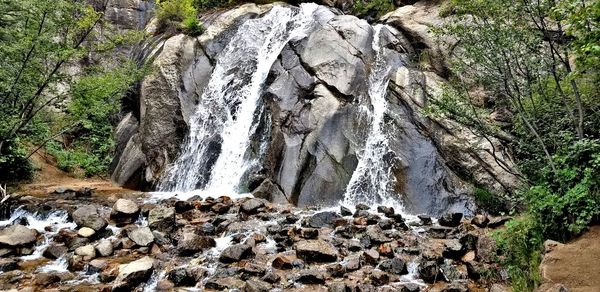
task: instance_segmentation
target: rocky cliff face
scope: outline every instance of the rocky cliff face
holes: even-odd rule
[[[315,12],[315,22],[306,35],[285,45],[272,65],[262,88],[245,156],[259,162],[245,173],[237,189],[278,202],[291,202],[302,206],[320,204],[329,205],[344,199],[351,193],[358,199],[371,198],[368,190],[374,190],[380,201],[389,195],[403,202],[408,212],[436,214],[449,210],[468,212],[474,208],[469,196],[470,184],[465,182],[466,174],[481,184],[498,191],[515,186],[515,178],[497,163],[498,158],[510,168],[510,158],[502,153],[498,143],[473,136],[451,122],[430,120],[420,115],[420,110],[438,93],[443,82],[444,63],[435,64],[430,71],[422,71],[413,62],[420,50],[437,50],[426,29],[427,23],[414,22],[414,13],[426,13],[433,8],[416,5],[407,8],[403,7],[385,17],[386,26],[375,28],[365,21],[349,15],[340,15],[321,5]],[[201,101],[216,64],[223,58],[232,58],[221,53],[246,20],[263,17],[274,6],[247,4],[222,13],[207,22],[207,31],[198,38],[176,35],[159,43],[154,52],[153,69],[141,85],[139,114],[126,113],[116,131],[119,147],[111,177],[119,184],[142,188],[155,188],[179,156],[197,106]],[[379,149],[380,159],[365,160],[368,148],[381,147],[373,139],[374,112],[377,106],[373,99],[373,75],[380,63],[384,59],[389,69],[384,111],[379,122],[385,147]],[[381,164],[391,183],[382,187],[369,180],[373,175],[358,173],[374,163]],[[199,169],[200,176],[208,176],[220,151],[222,139],[216,138],[206,147],[215,157]],[[442,21],[428,14],[430,22]],[[381,49],[373,48],[375,37]]]

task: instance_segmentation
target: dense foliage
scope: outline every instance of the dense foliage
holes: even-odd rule
[[[156,14],[161,30],[166,31],[172,30],[181,31],[189,35],[195,36],[199,35],[204,31],[203,27],[198,20],[197,17],[196,1],[190,0],[163,0],[157,2],[158,8]]]
[[[452,83],[427,112],[431,114],[450,117],[481,135],[496,138],[512,147],[523,182],[523,188],[513,196],[519,211],[526,211],[523,216],[509,224],[506,232],[498,235],[498,242],[505,256],[514,287],[517,291],[532,290],[538,283],[537,271],[543,239],[551,239],[565,241],[581,233],[600,213],[600,75],[599,42],[600,2],[580,0],[562,1],[547,0],[537,1],[454,0],[442,10],[445,15],[454,14],[444,27],[437,31],[453,49],[452,56],[448,61],[454,74]]]

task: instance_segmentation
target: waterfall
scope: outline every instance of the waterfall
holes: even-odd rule
[[[397,157],[389,144],[389,138],[386,132],[386,124],[385,117],[388,111],[388,103],[386,95],[391,73],[396,66],[386,59],[381,42],[381,30],[386,29],[384,25],[379,24],[373,27],[375,31],[372,46],[375,53],[374,65],[368,77],[368,95],[369,99],[364,101],[360,108],[361,113],[369,119],[368,137],[364,147],[358,154],[358,163],[347,186],[345,195],[342,203],[346,205],[353,205],[359,203],[364,203],[372,205],[380,204],[393,198],[393,187],[394,183],[392,171],[393,158]]]
[[[251,135],[255,132],[258,118],[262,112],[260,101],[263,86],[271,67],[286,44],[290,41],[304,37],[314,22],[314,13],[318,6],[314,4],[302,4],[300,8],[276,6],[260,18],[247,20],[237,31],[220,54],[206,89],[200,99],[194,114],[190,120],[190,131],[178,158],[166,172],[159,189],[163,191],[192,191],[198,189],[208,190],[224,194],[238,192],[238,184],[248,169],[257,163],[256,158],[247,154]]]

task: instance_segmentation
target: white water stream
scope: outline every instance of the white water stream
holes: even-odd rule
[[[251,135],[255,132],[257,125],[257,114],[260,109],[259,102],[263,85],[274,62],[286,44],[290,41],[304,37],[314,22],[314,13],[318,6],[312,3],[301,5],[300,9],[290,7],[276,6],[261,18],[247,20],[230,39],[229,43],[220,54],[208,84],[190,121],[190,132],[180,155],[167,172],[159,189],[163,191],[173,191],[184,192],[198,189],[209,190],[214,194],[229,194],[239,192],[238,187],[241,179],[246,172],[256,161],[247,155]]]

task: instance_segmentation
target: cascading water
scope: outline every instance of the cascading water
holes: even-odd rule
[[[314,22],[314,13],[318,6],[314,4],[302,4],[300,8],[276,6],[261,18],[248,20],[241,26],[218,57],[217,63],[208,84],[190,121],[190,132],[179,157],[167,171],[159,190],[164,191],[190,191],[202,189],[224,194],[238,192],[237,187],[246,171],[256,163],[256,158],[246,157],[251,135],[258,125],[257,118],[262,108],[259,103],[263,85],[273,64],[284,47],[288,42],[305,36]]]
[[[374,205],[384,203],[394,197],[392,194],[394,182],[392,172],[393,157],[397,157],[389,145],[389,138],[386,132],[385,116],[388,110],[388,102],[385,98],[392,70],[397,69],[396,64],[386,59],[381,42],[381,30],[386,29],[384,25],[379,24],[373,27],[375,31],[372,46],[375,53],[375,62],[368,79],[368,92],[369,100],[365,100],[360,107],[361,113],[370,119],[369,124],[368,138],[362,151],[357,154],[359,162],[347,186],[343,204],[348,205],[363,203]],[[394,202],[396,206],[402,206]]]

